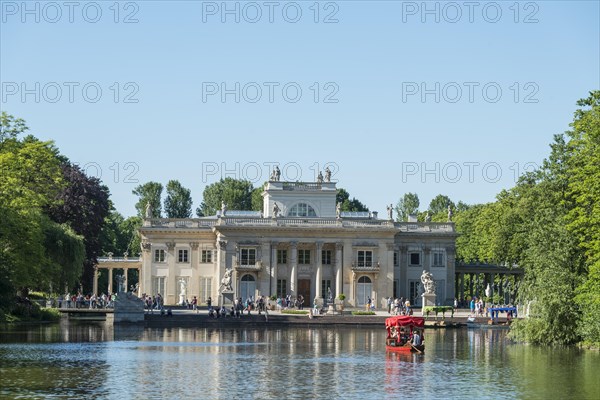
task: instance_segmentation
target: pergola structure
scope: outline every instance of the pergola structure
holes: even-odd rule
[[[108,253],[108,257],[102,257],[98,258],[98,264],[95,266],[94,271],[93,292],[98,295],[98,275],[99,269],[104,269],[108,270],[108,292],[113,294],[113,270],[123,270],[123,283],[126,291],[128,287],[128,274],[129,270],[137,270],[139,275],[139,281],[141,281],[142,268],[142,261],[140,257],[129,258],[127,252],[125,252],[123,257],[113,257],[113,253]],[[139,297],[141,288],[138,284],[138,289],[136,295]]]
[[[516,266],[504,266],[479,262],[473,263],[457,263],[455,271],[456,276],[455,281],[455,289],[456,297],[462,301],[469,297],[482,297],[489,283],[492,295],[497,294],[504,298],[508,295],[509,299],[508,303],[514,303],[517,290],[524,273],[523,269]],[[469,281],[466,285],[465,276],[469,276]]]

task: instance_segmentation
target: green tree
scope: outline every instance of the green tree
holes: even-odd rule
[[[221,210],[221,203],[224,202],[229,210],[252,210],[252,193],[254,189],[250,181],[244,180],[239,180],[228,177],[207,186],[203,192],[203,201],[196,211],[198,216],[209,216],[216,215],[217,210]]]
[[[369,211],[368,207],[361,202],[355,198],[350,199],[350,195],[344,188],[338,188],[336,195],[336,203],[341,203],[341,211],[360,212],[367,212]]]
[[[592,91],[587,98],[579,100],[577,104],[580,108],[576,110],[571,128],[566,134],[571,139],[568,144],[568,155],[566,162],[570,178],[565,187],[568,197],[573,202],[566,219],[569,231],[573,234],[585,256],[585,268],[587,272],[582,283],[577,289],[577,295],[576,300],[582,315],[581,333],[584,341],[597,347],[600,346],[600,275],[600,119],[600,91]]]
[[[45,220],[44,227],[45,260],[43,268],[44,272],[41,275],[51,287],[58,292],[66,287],[72,288],[78,283],[83,271],[83,267],[86,254],[85,250],[84,237],[76,234],[72,228],[67,224],[58,224],[49,220]]]
[[[170,180],[167,184],[166,188],[167,196],[165,200],[164,207],[167,218],[188,218],[192,216],[192,202],[191,191],[181,185],[179,181],[175,180]]]
[[[401,222],[408,221],[408,216],[412,214],[417,214],[420,203],[417,193],[409,193],[411,192],[403,194],[405,195],[401,198],[400,198],[395,208],[397,214],[396,221]]]
[[[16,139],[18,135],[22,134],[29,129],[24,120],[19,118],[16,118],[10,115],[3,111],[0,115],[0,147],[7,139]]]
[[[447,208],[449,204],[453,210],[456,208],[454,203],[450,199],[449,197],[445,195],[440,194],[431,200],[428,208],[429,212],[434,215],[438,214],[442,214],[447,215]]]
[[[135,205],[139,217],[144,218],[146,213],[146,207],[149,202],[150,206],[150,213],[153,218],[162,218],[161,209],[161,198],[163,189],[163,185],[160,183],[151,181],[142,185],[138,185],[132,192],[133,194],[138,196],[139,200]]]
[[[251,194],[251,196],[252,210],[257,211],[263,211],[263,198],[262,194],[264,190],[264,185],[254,189]]]

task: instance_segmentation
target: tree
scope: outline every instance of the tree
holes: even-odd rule
[[[576,301],[580,308],[582,317],[581,334],[584,341],[590,345],[600,346],[600,287],[600,128],[600,91],[592,91],[586,99],[578,100],[577,105],[581,108],[576,111],[571,126],[571,130],[566,133],[570,139],[567,147],[569,156],[565,158],[570,178],[565,187],[569,199],[572,203],[566,219],[569,232],[573,234],[584,254],[587,273],[583,274],[584,280],[577,289]]]
[[[46,256],[43,276],[49,285],[57,292],[65,287],[74,287],[78,283],[82,273],[85,257],[85,246],[83,237],[76,234],[70,226],[66,224],[58,224],[47,219],[44,228]]]
[[[147,204],[150,203],[150,213],[153,218],[162,218],[161,209],[161,200],[163,185],[157,182],[148,182],[142,185],[138,185],[132,192],[133,194],[138,196],[139,200],[135,205],[139,217],[145,218]]]
[[[192,204],[191,191],[181,185],[179,181],[175,180],[170,180],[167,184],[166,189],[167,195],[164,206],[165,211],[167,218],[189,218],[192,214]]]
[[[449,197],[441,194],[440,194],[431,200],[428,210],[432,214],[438,214],[442,213],[446,215],[447,213],[447,208],[449,204],[454,211],[456,205],[451,201]]]
[[[52,220],[60,224],[68,224],[79,235],[83,237],[85,248],[85,256],[82,280],[85,289],[91,290],[93,279],[94,267],[97,263],[97,258],[102,252],[101,234],[105,219],[109,214],[109,191],[107,187],[101,184],[100,180],[94,177],[89,177],[77,166],[67,161],[63,163],[62,168],[63,177],[67,184],[57,196],[58,201],[46,210]]]
[[[420,204],[418,196],[416,193],[405,193],[403,197],[399,200],[395,208],[397,215],[396,220],[399,222],[407,221],[409,215],[417,213]]]
[[[251,196],[252,210],[257,211],[263,211],[263,198],[262,194],[264,190],[264,185],[261,186],[256,188],[252,191]]]
[[[3,111],[0,115],[0,145],[9,139],[16,139],[18,135],[23,133],[29,129],[24,120],[19,118],[15,118]]]
[[[224,202],[229,210],[252,210],[252,193],[254,189],[250,181],[244,180],[239,180],[228,177],[207,186],[203,192],[203,201],[196,211],[198,216],[209,216],[216,215],[217,210],[221,210],[221,203]]]
[[[350,199],[350,195],[344,188],[338,188],[336,195],[336,203],[341,203],[341,211],[358,212],[367,212],[369,211],[368,207],[361,202],[355,198]]]

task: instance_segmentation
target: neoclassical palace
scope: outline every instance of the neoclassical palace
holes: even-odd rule
[[[431,271],[436,283],[437,304],[451,304],[455,296],[455,241],[457,236],[453,223],[393,222],[391,207],[384,219],[375,212],[365,213],[340,212],[336,202],[336,182],[322,181],[312,183],[282,182],[273,177],[264,187],[262,212],[226,210],[226,205],[213,217],[178,219],[145,218],[140,232],[142,240],[142,251],[139,289],[141,293],[162,294],[167,305],[179,303],[182,293],[188,300],[196,296],[202,304],[210,296],[215,302],[221,296],[223,276],[229,271],[234,296],[245,298],[258,295],[304,297],[307,306],[316,298],[336,297],[342,293],[346,295],[346,303],[352,306],[363,306],[369,296],[377,307],[384,307],[387,296],[406,297],[414,304],[420,305],[420,278],[423,270]]]

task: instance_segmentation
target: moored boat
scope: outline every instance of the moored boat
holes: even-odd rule
[[[397,352],[407,352],[424,353],[425,348],[424,343],[423,329],[425,324],[424,317],[402,316],[388,317],[385,322],[387,331],[386,346],[386,350]],[[417,342],[415,344],[415,336],[419,336],[416,339]]]

